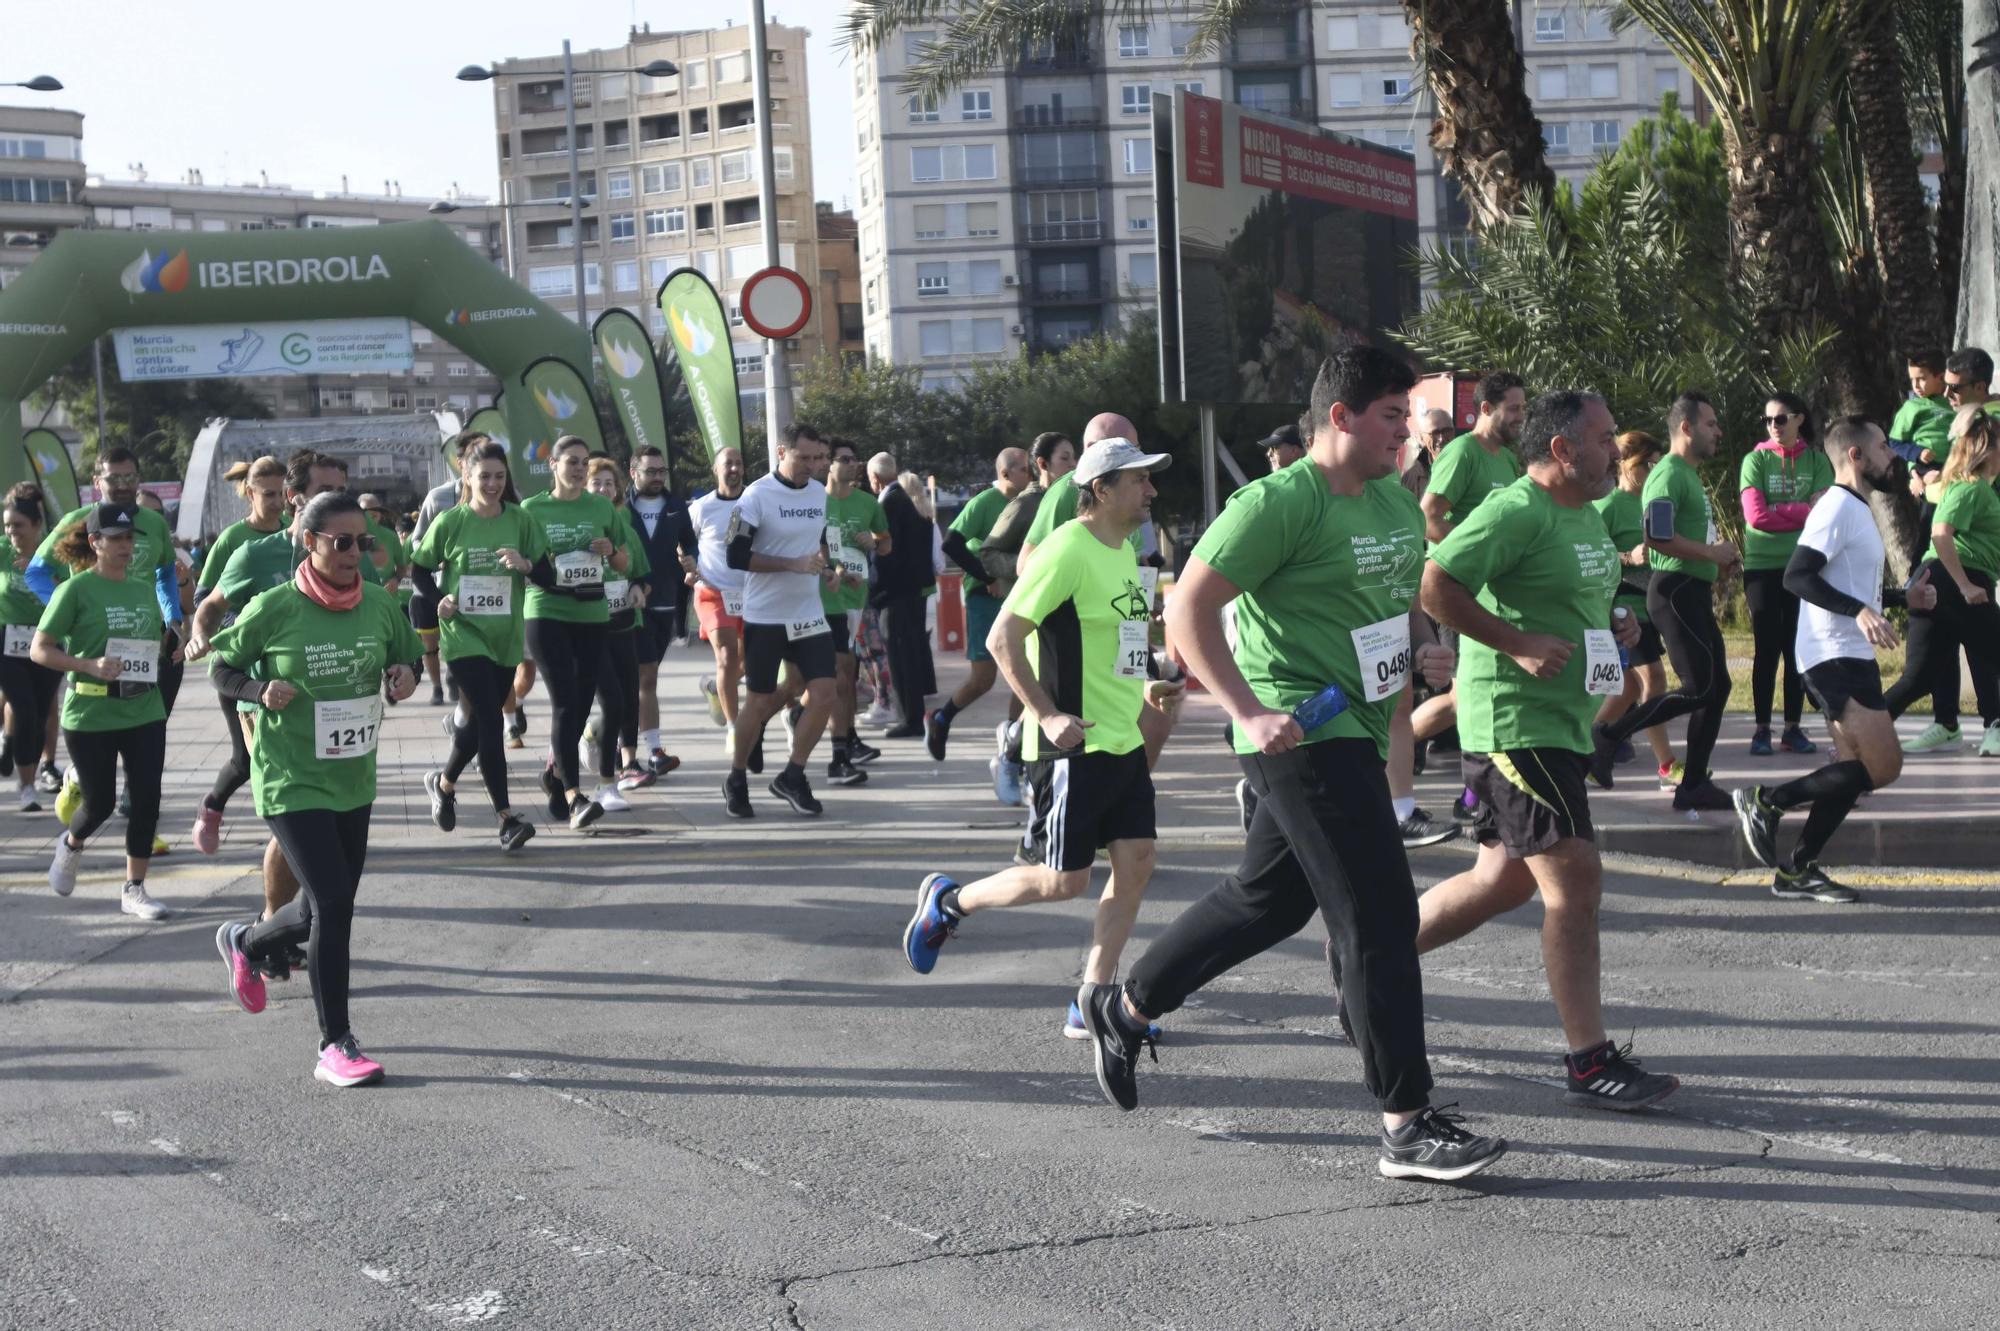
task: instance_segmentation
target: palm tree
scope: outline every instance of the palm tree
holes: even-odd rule
[[[1906,98],[1914,120],[1938,146],[1942,161],[1935,221],[1936,231],[1935,252],[1942,309],[1948,321],[1956,318],[1966,202],[1967,165],[1965,60],[1962,0],[1899,0],[1894,9]]]
[[[1933,258],[1929,212],[1919,175],[1898,41],[1896,9],[1878,0],[1843,0],[1849,21],[1847,97],[1868,191],[1870,220],[1883,282],[1882,314],[1893,352],[1905,355],[1940,344],[1946,334],[1937,268]]]

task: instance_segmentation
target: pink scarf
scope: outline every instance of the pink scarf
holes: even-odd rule
[[[362,595],[362,581],[358,576],[353,584],[346,588],[337,587],[326,579],[315,568],[309,557],[299,564],[295,578],[296,587],[315,604],[332,611],[345,611],[355,609]]]

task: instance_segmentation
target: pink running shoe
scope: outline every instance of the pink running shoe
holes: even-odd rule
[[[384,1077],[384,1069],[380,1064],[361,1053],[351,1033],[323,1049],[314,1074],[316,1079],[338,1087],[351,1087],[375,1083]]]
[[[192,842],[201,854],[210,855],[218,854],[220,829],[223,815],[221,811],[210,809],[204,802],[200,808],[192,830]]]
[[[267,1004],[264,978],[239,948],[238,936],[246,927],[239,922],[226,922],[216,932],[216,947],[230,973],[230,989],[235,999],[246,1012],[253,1014],[262,1012]]]

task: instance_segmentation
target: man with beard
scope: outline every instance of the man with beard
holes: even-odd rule
[[[1496,371],[1483,376],[1477,387],[1479,418],[1471,430],[1452,439],[1435,457],[1421,502],[1428,540],[1434,548],[1455,527],[1465,521],[1488,496],[1522,476],[1524,468],[1515,447],[1521,435],[1527,402],[1523,378],[1510,372]]]
[[[1815,861],[1861,795],[1889,784],[1901,773],[1902,753],[1884,697],[1874,649],[1895,647],[1898,635],[1881,610],[1902,599],[1914,610],[1934,609],[1938,593],[1924,574],[1906,590],[1883,592],[1884,545],[1865,496],[1895,484],[1895,462],[1882,429],[1862,416],[1847,416],[1826,431],[1823,444],[1834,466],[1836,484],[1816,500],[1785,571],[1784,586],[1804,602],[1797,634],[1797,658],[1807,686],[1824,711],[1839,760],[1774,789],[1753,786],[1734,792],[1733,800],[1748,848],[1760,863],[1775,870],[1772,893],[1779,898],[1845,904],[1860,900],[1857,892],[1832,880]],[[1779,858],[1776,836],[1783,813],[1809,805],[1813,809],[1789,857]]]

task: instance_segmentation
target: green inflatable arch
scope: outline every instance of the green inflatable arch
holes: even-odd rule
[[[526,291],[443,223],[422,221],[368,227],[229,233],[66,231],[0,295],[0,488],[27,478],[19,403],[94,339],[114,329],[159,325],[406,316],[490,369],[511,388],[501,399],[511,429],[517,482],[545,489],[548,465],[535,457],[558,432],[576,430],[577,393],[595,417],[588,389],[591,351],[588,331]],[[563,362],[572,392],[531,391],[522,376],[549,359]],[[561,417],[552,420],[539,404],[550,400]]]

